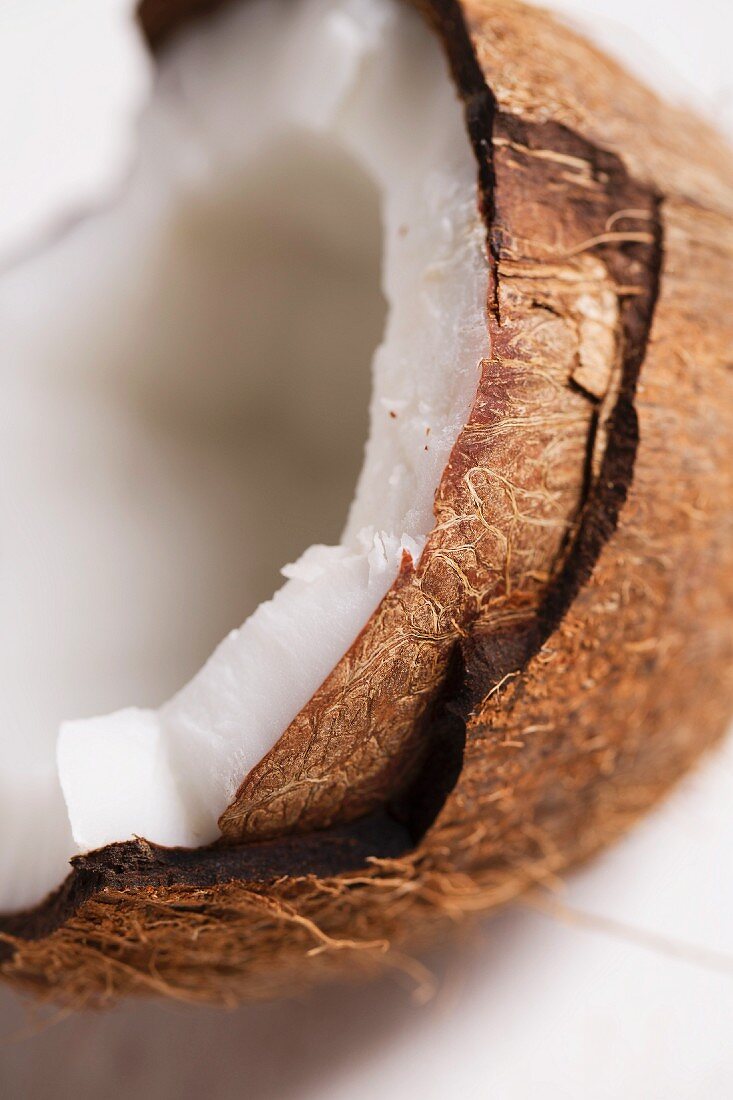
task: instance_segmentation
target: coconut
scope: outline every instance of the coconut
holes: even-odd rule
[[[17,984],[71,1004],[104,1003],[129,990],[219,1003],[289,991],[324,975],[371,973],[442,935],[463,914],[483,912],[598,850],[644,812],[724,729],[733,699],[733,376],[730,371],[733,172],[718,137],[697,119],[667,106],[548,15],[507,0],[358,3],[354,0],[247,0],[175,42],[171,32],[212,4],[143,3],[140,22],[160,56],[159,89],[143,125],[137,175],[110,207],[7,277],[11,304],[41,294],[45,334],[19,335],[24,380],[9,379],[18,456],[46,447],[49,501],[106,446],[115,456],[80,504],[75,528],[58,523],[62,577],[112,485],[126,505],[124,531],[146,563],[151,533],[169,539],[106,659],[116,667],[136,652],[137,631],[171,628],[171,601],[160,578],[181,574],[210,504],[181,525],[156,509],[155,485],[131,491],[125,459],[134,452],[146,472],[149,443],[119,418],[121,382],[189,422],[205,410],[220,433],[232,408],[252,407],[251,421],[233,422],[250,443],[248,467],[263,510],[280,510],[271,455],[296,495],[310,492],[304,426],[310,416],[335,447],[325,465],[338,468],[357,434],[346,407],[363,365],[338,326],[374,273],[374,213],[380,207],[386,328],[374,359],[368,447],[339,544],[312,546],[284,571],[287,583],[222,642],[200,671],[162,707],[134,706],[86,720],[49,721],[45,766],[9,745],[5,807],[12,842],[4,871],[3,974]],[[283,226],[278,274],[248,238],[249,270],[231,266],[239,304],[202,335],[195,307],[206,286],[168,233],[175,204],[201,204],[205,191],[217,212],[234,202],[232,225]],[[175,339],[166,345],[145,277],[151,268],[183,283],[175,303]],[[177,609],[165,651],[208,633],[210,595],[203,589],[196,617]],[[382,304],[374,292],[349,331],[373,341]],[[246,371],[234,371],[247,301],[253,306]],[[17,729],[28,686],[16,675],[6,728]],[[137,690],[148,697],[173,677],[165,657],[156,686],[147,661]],[[76,446],[67,466],[55,429],[63,409]],[[318,301],[317,261],[326,255],[336,273]],[[232,230],[220,228],[213,254],[229,254]],[[298,334],[285,351],[270,336],[291,326]],[[39,498],[32,469],[17,501]],[[188,471],[202,455],[182,433]],[[310,175],[319,201],[296,201]],[[192,507],[189,480],[183,479],[181,510]],[[120,357],[121,332],[138,332]],[[294,271],[297,294],[281,306]]]

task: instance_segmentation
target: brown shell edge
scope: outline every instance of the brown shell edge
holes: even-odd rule
[[[521,405],[528,418],[517,426],[522,454],[502,452],[503,495],[484,485],[472,518],[456,505],[453,485],[437,499],[460,523],[513,531],[510,572],[505,559],[488,601],[466,567],[470,636],[449,644],[447,687],[429,700],[424,726],[451,745],[466,737],[462,774],[416,849],[412,843],[438,807],[407,798],[414,776],[399,790],[390,815],[382,810],[318,833],[183,854],[140,843],[116,845],[75,861],[76,868],[44,916],[6,919],[4,974],[10,981],[69,1003],[104,1003],[123,991],[153,991],[184,999],[221,1002],[291,991],[327,973],[356,973],[405,964],[403,952],[430,941],[463,913],[484,911],[600,847],[644,811],[724,728],[732,703],[733,503],[731,321],[725,316],[733,265],[731,164],[699,122],[672,111],[544,14],[513,3],[422,4],[448,43],[475,140],[483,140],[472,116],[488,103],[462,44],[464,17],[484,74],[496,97],[492,155],[482,162],[495,176],[491,247],[495,270],[489,398],[472,423],[470,445],[487,446]],[[522,464],[532,438],[552,500],[536,494],[537,470]],[[464,477],[471,454],[458,447],[454,472]],[[548,377],[539,395],[525,366]],[[562,457],[547,465],[545,448],[559,447]],[[526,538],[528,526],[548,537]]]

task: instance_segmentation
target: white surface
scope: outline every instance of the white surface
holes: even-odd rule
[[[128,1005],[108,1016],[64,1021],[40,1035],[9,1044],[0,1055],[10,1095],[55,1100],[59,1095],[176,1098],[283,1100],[359,1100],[363,1097],[401,1100],[411,1095],[430,1100],[618,1100],[725,1100],[733,1094],[731,1042],[733,987],[729,963],[708,959],[706,964],[634,944],[626,937],[581,929],[516,907],[485,925],[480,945],[430,961],[447,980],[443,991],[428,1007],[414,1008],[405,992],[390,981],[367,989],[323,990],[303,1004],[256,1006],[229,1015]],[[645,930],[732,956],[733,745],[730,741],[655,814],[612,851],[570,880],[564,902]],[[659,53],[666,79],[676,69],[730,109],[731,10],[727,0],[688,2],[599,0],[583,8],[613,17]],[[6,996],[4,1026],[6,1035],[23,1025],[23,1014]]]
[[[5,152],[0,162],[0,266],[32,239],[61,230],[66,221],[97,201],[101,193],[115,185],[130,164],[136,116],[150,89],[151,62],[129,18],[131,0],[64,0],[61,4],[42,0],[4,0],[0,6],[0,141]]]

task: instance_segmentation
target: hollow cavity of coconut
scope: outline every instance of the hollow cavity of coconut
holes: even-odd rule
[[[733,376],[732,371],[733,167],[718,138],[696,119],[668,107],[547,15],[512,2],[248,0],[170,37],[200,4],[147,1],[139,17],[160,61],[158,83],[141,131],[137,171],[116,200],[0,280],[14,343],[6,373],[19,526],[16,612],[34,655],[26,670],[15,647],[4,706],[2,970],[10,981],[71,1004],[99,1003],[131,990],[216,1002],[287,992],[329,973],[370,973],[443,934],[459,915],[485,911],[606,844],[654,802],[724,729],[733,701]],[[55,523],[44,582],[23,561],[52,508]],[[94,647],[71,606],[80,594],[102,614],[104,644]],[[376,343],[373,361],[368,440],[351,506],[347,487],[366,428],[366,353]],[[56,640],[37,648],[50,592],[60,592]],[[270,566],[292,557],[282,588],[263,604]],[[138,594],[107,595],[121,567],[143,582]],[[207,646],[253,609],[180,691]],[[52,672],[60,690],[37,692],[32,679]],[[349,513],[338,544],[337,502]],[[112,516],[90,542],[93,517]]]

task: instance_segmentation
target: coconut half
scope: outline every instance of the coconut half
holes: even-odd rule
[[[656,798],[722,730],[733,703],[733,391],[726,358],[733,335],[724,303],[733,268],[733,194],[728,156],[701,123],[670,109],[549,17],[512,2],[249,0],[199,22],[161,52],[153,97],[142,119],[135,171],[111,202],[3,276],[6,514],[14,567],[7,571],[1,886],[6,976],[75,1004],[138,988],[215,1001],[281,991],[328,971],[370,969],[437,935],[463,911],[482,911],[599,847]],[[189,3],[145,3],[140,19],[157,45],[193,10]],[[277,594],[260,603],[288,557]],[[205,651],[231,630],[198,672]]]

